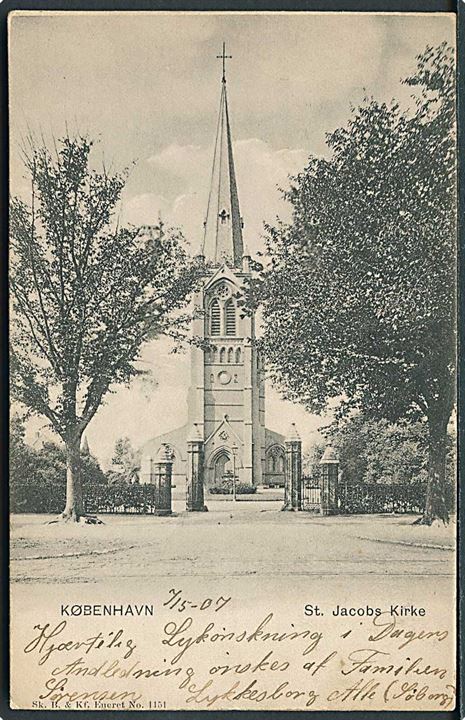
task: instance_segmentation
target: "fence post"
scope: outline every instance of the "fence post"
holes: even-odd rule
[[[157,508],[154,514],[159,515],[170,515],[172,512],[172,489],[171,485],[173,458],[169,445],[163,444],[157,454],[156,461],[151,464],[151,476],[150,481],[156,487],[158,496],[157,501]]]
[[[301,440],[295,425],[293,422],[285,442],[286,455],[285,460],[285,498],[282,510],[297,511],[302,510],[302,459]]]
[[[320,461],[321,471],[321,511],[322,515],[332,515],[338,513],[338,485],[339,463],[339,458],[335,450],[328,444]]]
[[[199,431],[198,425],[194,423],[193,431],[190,437],[187,441],[187,487],[186,508],[188,512],[204,512],[209,511],[204,502],[204,443]]]

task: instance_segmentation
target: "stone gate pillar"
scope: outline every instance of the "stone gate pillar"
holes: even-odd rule
[[[301,440],[295,425],[293,422],[291,429],[285,442],[286,455],[285,460],[285,497],[283,510],[297,511],[302,510],[302,457]]]
[[[150,476],[150,481],[157,489],[157,508],[155,512],[156,515],[170,515],[172,512],[172,474],[173,456],[168,444],[163,444],[157,454],[156,460],[152,464]]]
[[[321,511],[322,515],[332,515],[338,513],[338,488],[339,458],[337,452],[328,444],[320,461],[320,472],[321,483],[320,487],[321,497]]]
[[[186,508],[188,512],[204,512],[208,510],[204,502],[204,444],[197,424],[195,423],[190,437],[187,441],[187,487]]]

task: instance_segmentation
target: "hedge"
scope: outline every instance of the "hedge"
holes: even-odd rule
[[[233,487],[229,485],[224,484],[222,485],[215,485],[209,488],[210,494],[233,494]],[[252,494],[256,493],[257,489],[256,487],[248,484],[242,483],[236,483],[236,494]]]

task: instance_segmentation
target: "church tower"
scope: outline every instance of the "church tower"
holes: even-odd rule
[[[193,333],[204,340],[205,348],[192,347],[191,360],[191,384],[188,403],[189,411],[188,425],[196,424],[204,440],[204,447],[207,485],[214,484],[229,471],[235,471],[240,482],[257,485],[262,483],[265,458],[265,392],[263,368],[260,356],[255,346],[255,318],[241,315],[239,302],[245,280],[250,277],[250,259],[244,250],[243,233],[235,171],[224,62],[227,56],[223,45],[223,70],[219,111],[210,188],[205,219],[201,258],[209,269],[202,288],[194,301],[203,313],[194,323]]]
[[[192,333],[197,342],[191,346],[187,424],[154,438],[142,448],[142,482],[150,482],[150,465],[162,445],[169,447],[174,459],[173,477],[180,488],[186,476],[187,441],[194,436],[203,446],[206,490],[234,474],[238,482],[250,485],[284,485],[284,436],[265,428],[265,382],[263,361],[256,346],[255,317],[241,313],[240,302],[246,280],[251,277],[251,259],[244,246],[243,228],[235,170],[225,68],[226,55],[224,45],[220,57],[223,64],[220,100],[212,169],[201,247],[197,259],[206,267],[203,285],[193,300],[197,309],[192,324]]]

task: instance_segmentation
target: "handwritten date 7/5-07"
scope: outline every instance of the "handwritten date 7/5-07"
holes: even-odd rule
[[[175,609],[181,613],[187,610],[195,609],[204,610],[212,609],[215,613],[221,610],[231,601],[231,597],[220,596],[216,598],[204,598],[199,601],[193,601],[184,597],[183,592],[184,591],[173,588],[169,590],[169,597],[163,604],[163,606],[173,610]]]

